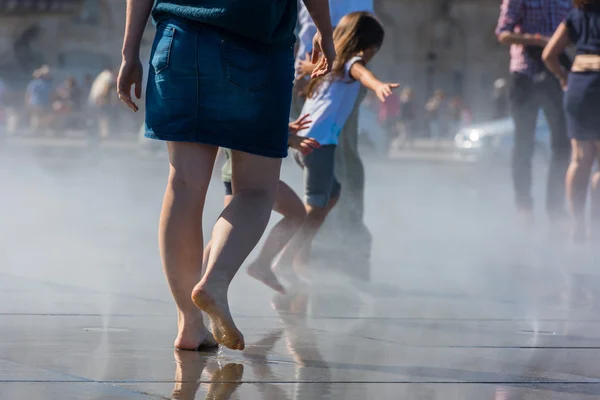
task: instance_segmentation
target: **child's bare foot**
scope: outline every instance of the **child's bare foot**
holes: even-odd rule
[[[271,288],[276,291],[283,294],[285,293],[285,288],[281,284],[274,273],[271,268],[261,263],[254,262],[248,267],[247,272],[250,276],[258,280]]]
[[[222,400],[229,399],[241,383],[243,376],[244,368],[242,364],[236,364],[232,363],[226,365],[211,375],[211,383],[208,392],[206,396],[206,400]]]
[[[210,286],[202,282],[195,287],[192,293],[192,299],[195,305],[207,314],[211,321],[214,338],[219,343],[232,350],[243,350],[245,347],[244,338],[241,332],[237,328],[230,313],[227,296],[228,287],[226,285],[220,286]]]
[[[209,330],[204,325],[201,313],[199,313],[191,317],[185,317],[180,311],[178,319],[178,335],[174,343],[175,349],[182,350],[196,351],[202,349],[213,348],[219,345]]]

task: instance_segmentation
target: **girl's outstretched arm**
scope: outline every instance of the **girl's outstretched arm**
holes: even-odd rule
[[[362,62],[355,62],[350,69],[350,76],[361,83],[365,87],[373,91],[382,102],[385,102],[386,98],[392,94],[392,90],[400,87],[400,83],[386,83],[382,82],[374,76],[372,72],[368,70]]]
[[[142,37],[155,0],[127,0],[126,23],[122,55],[122,62],[117,83],[117,88],[120,99],[133,110],[137,112],[138,108],[131,97],[131,87],[135,86],[135,97],[140,100],[141,96],[143,73],[143,68],[139,56]]]

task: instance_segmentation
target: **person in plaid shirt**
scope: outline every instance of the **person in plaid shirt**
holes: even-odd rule
[[[512,161],[512,174],[517,206],[522,217],[529,220],[533,215],[533,201],[531,193],[532,181],[532,161],[535,145],[535,131],[539,108],[543,110],[551,130],[552,153],[547,184],[546,209],[552,222],[563,219],[565,215],[565,177],[570,155],[570,145],[566,132],[566,126],[562,103],[563,94],[560,84],[556,78],[546,70],[541,55],[551,36],[572,8],[571,0],[503,0],[496,32],[499,42],[511,46],[510,79],[510,98],[511,112],[515,126],[515,137]]]

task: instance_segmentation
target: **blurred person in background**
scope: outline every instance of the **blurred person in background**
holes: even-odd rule
[[[90,107],[90,111],[97,120],[97,125],[100,139],[106,139],[110,134],[111,122],[114,115],[114,108],[116,100],[116,78],[115,71],[111,68],[106,68],[97,76],[93,83],[89,94],[88,103]]]
[[[399,95],[393,92],[389,97],[386,98],[385,102],[377,101],[378,109],[378,120],[380,125],[386,130],[388,147],[390,146],[393,141],[402,135],[401,128],[401,122],[400,118],[401,112],[401,107]]]
[[[82,88],[83,92],[87,95],[89,95],[95,79],[93,75],[89,73],[88,73],[84,76]]]
[[[492,119],[501,119],[506,118],[510,116],[509,107],[509,97],[508,82],[503,78],[499,78],[494,82],[492,96]]]
[[[418,133],[417,128],[417,107],[414,90],[409,85],[402,90],[400,97],[400,112],[401,128],[405,143],[410,146],[414,145],[414,141],[416,138]]]
[[[452,98],[449,103],[448,108],[449,122],[450,134],[452,136],[456,134],[462,127],[467,126],[472,122],[472,115],[469,109],[464,102],[461,96],[456,95]]]
[[[571,0],[503,0],[496,32],[499,43],[511,46],[510,79],[510,107],[515,126],[515,136],[512,160],[512,175],[515,193],[515,199],[518,212],[524,222],[533,222],[532,171],[532,162],[535,145],[535,134],[539,108],[543,109],[550,128],[552,153],[548,175],[546,197],[546,211],[552,223],[561,222],[566,215],[565,204],[565,177],[570,155],[570,144],[566,131],[566,123],[562,105],[563,95],[559,81],[547,71],[542,60],[542,52],[550,37],[572,8]]]
[[[425,106],[425,108],[431,139],[440,140],[446,138],[448,134],[449,123],[448,118],[448,104],[445,92],[441,90],[437,90],[434,94],[428,101]]]
[[[25,101],[26,106],[30,114],[30,127],[34,132],[41,131],[47,134],[53,118],[52,114],[53,86],[50,68],[44,65],[33,72],[32,80],[26,88]]]
[[[6,123],[7,118],[6,111],[8,98],[8,89],[3,79],[1,77],[0,79],[0,127],[4,126]]]
[[[83,98],[83,93],[75,77],[71,76],[57,87],[56,91],[55,100],[53,104],[53,108],[54,112],[61,115],[60,122],[60,128],[73,128],[75,123],[74,118],[74,112],[81,110]]]
[[[600,0],[575,0],[575,8],[566,17],[550,40],[543,53],[543,58],[548,68],[556,77],[565,91],[564,103],[568,132],[573,147],[571,162],[567,173],[566,190],[573,228],[573,239],[579,243],[585,242],[587,236],[586,211],[586,203],[591,172],[595,162],[600,162],[600,113],[598,107],[600,103]],[[592,181],[592,224],[596,234],[600,231],[600,172],[595,172]],[[570,72],[560,63],[560,55],[573,43],[576,48],[576,55]]]

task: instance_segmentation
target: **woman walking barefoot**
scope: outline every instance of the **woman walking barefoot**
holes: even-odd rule
[[[178,332],[174,347],[184,350],[194,350],[217,342],[231,349],[244,349],[244,338],[235,325],[229,309],[227,294],[230,283],[245,259],[263,234],[269,219],[279,178],[281,159],[287,155],[287,129],[293,79],[293,47],[297,0],[257,0],[250,2],[227,0],[204,2],[193,0],[128,0],[122,64],[118,80],[119,98],[135,111],[139,110],[131,96],[132,86],[137,99],[141,96],[142,67],[139,57],[141,38],[151,12],[158,28],[152,50],[146,102],[146,137],[167,141],[170,160],[170,171],[159,226],[159,247],[166,276],[178,310]],[[212,249],[205,276],[201,272],[203,248],[202,217],[206,194],[219,146],[232,149],[232,182],[237,192],[216,222],[212,237]],[[320,31],[315,37],[314,61],[319,62],[315,77],[329,73],[335,57],[328,4],[318,0],[304,0]],[[214,339],[204,325],[201,310],[211,318]]]
[[[573,226],[573,238],[575,242],[585,242],[587,234],[585,208],[591,172],[595,162],[600,161],[600,114],[597,110],[600,99],[600,0],[575,0],[575,8],[571,11],[550,40],[543,53],[543,58],[549,70],[556,75],[565,90],[564,103],[568,132],[572,145],[572,159],[567,174],[566,186],[569,205]],[[592,181],[592,211],[593,225],[598,224],[600,212],[600,176],[597,172]],[[570,72],[565,70],[561,65],[559,58],[570,44],[575,44],[577,54]]]

